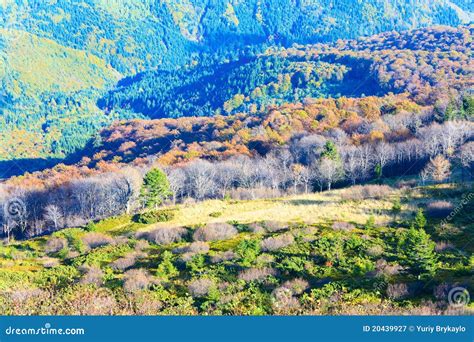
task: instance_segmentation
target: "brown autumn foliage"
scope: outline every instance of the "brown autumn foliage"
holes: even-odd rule
[[[318,134],[339,127],[346,133],[354,145],[384,141],[392,142],[407,141],[413,138],[413,134],[404,123],[408,117],[418,116],[422,118],[444,111],[450,102],[459,100],[464,90],[473,87],[471,51],[473,26],[456,28],[439,27],[409,31],[404,33],[390,32],[358,40],[339,41],[333,44],[321,44],[298,46],[276,51],[269,49],[266,54],[280,55],[289,58],[303,58],[308,60],[345,62],[356,67],[363,64],[369,65],[370,77],[387,95],[379,97],[373,96],[359,98],[317,99],[307,98],[298,103],[269,107],[265,110],[227,116],[150,120],[134,120],[118,122],[100,132],[100,146],[91,145],[84,149],[82,160],[72,165],[60,164],[50,169],[13,178],[7,182],[12,185],[33,188],[52,187],[95,174],[114,171],[127,164],[138,166],[148,164],[156,156],[161,164],[170,165],[185,163],[197,158],[212,160],[221,160],[237,155],[254,155],[265,154],[274,147],[284,144],[297,134]],[[390,128],[380,124],[382,117],[388,115],[403,124]]]

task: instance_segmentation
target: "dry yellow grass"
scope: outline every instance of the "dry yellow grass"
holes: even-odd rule
[[[381,200],[369,199],[358,201],[341,201],[341,195],[344,190],[337,190],[328,192],[293,196],[276,199],[268,199],[245,201],[231,201],[211,200],[200,203],[176,206],[179,210],[176,216],[171,222],[159,223],[143,229],[148,229],[165,226],[188,226],[213,222],[220,222],[237,221],[241,223],[247,223],[268,220],[284,222],[324,223],[338,220],[360,224],[364,224],[372,214],[377,224],[383,225],[393,219],[390,214],[394,199],[400,195],[396,191],[390,196]],[[220,213],[219,217],[211,217],[212,213]]]

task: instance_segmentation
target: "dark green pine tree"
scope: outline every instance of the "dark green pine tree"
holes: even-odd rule
[[[330,141],[327,141],[325,145],[324,150],[321,155],[321,159],[323,158],[327,158],[332,160],[334,161],[338,161],[340,160],[340,156],[336,146],[334,142]]]
[[[156,275],[164,279],[167,279],[175,277],[179,275],[179,273],[178,269],[174,266],[173,261],[173,255],[172,253],[168,251],[164,251],[162,257],[162,261],[158,266]]]
[[[145,175],[141,191],[141,196],[146,207],[149,208],[156,208],[162,204],[165,199],[172,195],[170,188],[169,182],[165,173],[158,168],[154,168]]]
[[[425,275],[431,275],[435,274],[437,267],[437,257],[435,251],[435,243],[431,240],[429,235],[425,231],[424,229],[416,229],[413,225],[409,230],[404,233],[398,244],[398,254],[403,257],[404,265],[409,267],[409,269],[413,274],[418,276]]]
[[[463,110],[467,119],[474,117],[474,96],[465,96],[463,99]]]
[[[415,217],[414,225],[416,228],[423,229],[426,227],[427,221],[424,215],[424,213],[422,209],[420,207],[420,210],[419,208]]]

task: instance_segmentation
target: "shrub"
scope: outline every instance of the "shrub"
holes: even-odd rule
[[[428,204],[426,209],[426,213],[429,217],[436,218],[445,218],[451,214],[452,211],[453,213],[454,208],[453,204],[447,201],[436,201]]]
[[[382,259],[378,259],[376,263],[375,268],[375,275],[380,276],[392,276],[397,275],[404,269],[398,264],[388,264],[386,260]]]
[[[309,283],[305,280],[301,278],[294,278],[296,279],[289,280],[283,283],[280,288],[284,288],[289,290],[290,291],[292,295],[298,295],[302,293],[309,288]]]
[[[222,216],[222,212],[213,212],[209,214],[210,217],[217,218],[221,216]]]
[[[265,253],[264,253],[260,255],[259,255],[256,260],[256,264],[261,265],[267,265],[272,263],[275,261],[275,257],[273,255]]]
[[[148,242],[144,240],[138,240],[135,244],[135,250],[138,251],[142,251],[150,247]]]
[[[381,245],[373,245],[368,248],[367,249],[367,254],[370,256],[375,257],[383,255],[384,249]]]
[[[129,236],[115,236],[112,244],[117,245],[123,245],[128,244],[129,240]]]
[[[276,314],[285,315],[294,314],[296,310],[300,309],[301,307],[299,300],[293,296],[292,292],[288,288],[280,287],[275,289],[272,293],[273,300],[272,302],[272,306]]]
[[[257,233],[265,233],[266,231],[262,224],[260,223],[250,223],[248,227],[250,232]]]
[[[210,248],[208,243],[204,242],[197,241],[190,244],[190,245],[174,249],[173,252],[178,253],[186,253],[199,254],[203,254],[209,252],[209,248]]]
[[[157,298],[156,293],[149,291],[142,291],[129,295],[129,299],[132,301],[133,315],[139,315],[143,316],[145,315],[149,316],[154,315],[159,315],[162,311],[163,305],[162,301]]]
[[[397,300],[401,299],[406,298],[409,294],[408,286],[406,284],[402,283],[398,283],[394,284],[388,284],[386,292],[388,297],[391,299]]]
[[[216,286],[213,280],[206,278],[202,278],[200,279],[194,280],[189,283],[188,286],[189,293],[194,297],[203,297],[209,294],[211,290],[213,290]]]
[[[45,257],[43,258],[37,259],[42,262],[43,266],[43,267],[47,268],[51,268],[55,267],[59,265],[59,260],[54,258],[52,258]]]
[[[442,283],[438,285],[433,289],[433,294],[436,299],[441,301],[445,301],[447,298],[448,300],[449,292],[452,288],[453,287],[446,283]]]
[[[78,257],[82,254],[80,252],[74,251],[68,251],[68,253],[67,253],[65,258],[68,259],[73,259]]]
[[[446,224],[441,224],[435,227],[435,231],[438,236],[442,238],[451,238],[462,233],[462,231],[460,228],[448,223],[444,223]]]
[[[141,269],[133,269],[125,272],[123,280],[124,280],[123,285],[124,290],[129,293],[134,292],[141,290],[147,289],[151,284],[151,278],[149,274],[145,270]]]
[[[186,228],[176,227],[171,228],[167,227],[161,227],[148,232],[143,233],[136,235],[139,237],[143,237],[147,240],[154,243],[161,245],[171,244],[172,243],[179,242],[187,232]]]
[[[272,221],[265,221],[263,224],[267,232],[276,232],[288,229],[288,224],[282,223],[284,222]]]
[[[438,252],[442,252],[447,250],[451,250],[454,249],[454,245],[452,243],[444,241],[440,241],[442,242],[437,242],[435,247],[435,251]]]
[[[117,307],[117,302],[111,290],[104,288],[97,288],[85,285],[76,285],[71,290],[64,293],[62,300],[57,305],[55,314],[60,315],[72,315],[76,316],[83,315],[91,316],[104,315],[109,315],[114,314]],[[56,298],[53,297],[53,302],[57,302]],[[62,304],[67,302],[67,305]]]
[[[138,214],[134,216],[134,221],[144,224],[153,224],[159,222],[167,222],[171,220],[175,217],[175,211],[170,209],[163,209],[161,210],[157,210],[149,211],[144,213]]]
[[[228,239],[234,236],[238,233],[235,227],[229,224],[225,223],[213,223],[199,228],[194,232],[193,237],[195,241],[212,241],[223,240]]]
[[[266,238],[261,243],[261,247],[263,251],[275,251],[284,247],[288,246],[294,242],[294,237],[290,234],[284,234],[278,236]]]
[[[132,253],[124,257],[118,259],[111,263],[110,266],[115,270],[119,271],[123,271],[133,266],[136,262],[136,257],[134,253]]]
[[[54,237],[47,240],[45,247],[45,252],[48,254],[55,254],[59,252],[67,247],[67,240],[63,238],[58,237]]]
[[[187,251],[191,253],[196,253],[203,254],[209,252],[209,244],[202,242],[193,242],[188,246],[188,250]]]
[[[241,271],[238,276],[239,279],[249,282],[250,281],[263,280],[268,277],[277,275],[277,271],[275,269],[266,267],[264,268],[251,268]]]
[[[336,231],[341,231],[348,232],[352,231],[355,227],[353,224],[345,222],[343,222],[337,221],[339,222],[334,222],[332,225],[332,229]]]
[[[79,270],[82,274],[82,276],[80,280],[80,283],[85,284],[93,284],[99,286],[103,284],[104,273],[103,272],[99,267],[91,266],[82,266],[78,268],[80,269]]]
[[[218,263],[220,262],[233,260],[238,258],[238,256],[235,252],[231,251],[224,251],[226,252],[221,252],[216,254],[211,257],[211,262],[214,263]]]
[[[396,187],[400,189],[412,188],[416,186],[418,184],[416,179],[412,179],[410,180],[402,180],[396,183]]]
[[[103,246],[113,243],[113,239],[109,236],[101,233],[93,232],[92,232],[85,234],[81,239],[85,246],[89,248],[90,249],[92,249]]]
[[[187,262],[191,261],[196,255],[203,254],[209,252],[209,244],[205,242],[201,242],[197,241],[199,242],[194,242],[187,246],[182,247],[174,249],[173,252],[176,253],[182,253],[184,254],[180,257],[182,261]]]
[[[392,193],[393,189],[386,185],[357,185],[346,189],[342,194],[342,199],[347,200],[360,200],[372,198],[373,199],[381,199],[385,198]]]

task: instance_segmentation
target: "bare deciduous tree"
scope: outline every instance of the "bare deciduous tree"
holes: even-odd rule
[[[230,161],[223,162],[216,165],[216,183],[219,189],[222,198],[224,198],[230,189],[236,181],[237,177],[237,170],[239,166],[232,161],[234,160],[228,160]]]
[[[169,183],[170,189],[172,192],[172,196],[173,204],[175,204],[177,199],[181,197],[183,197],[186,185],[186,175],[182,168],[171,168],[167,170],[166,169]]]
[[[460,151],[459,156],[460,161],[464,168],[470,170],[473,168],[474,164],[474,142],[470,142],[462,146],[462,147]]]
[[[343,177],[343,170],[340,162],[327,158],[323,158],[317,167],[317,179],[320,184],[322,189],[323,185],[326,184],[328,190],[331,190],[332,184],[339,180]]]
[[[201,200],[213,194],[216,188],[216,184],[214,178],[215,174],[215,170],[214,166],[210,163],[206,161],[202,160],[198,160],[193,162],[186,168],[186,172],[188,179],[188,186],[190,187],[190,191],[194,198]]]
[[[375,146],[374,155],[377,164],[380,166],[380,170],[382,171],[386,165],[390,162],[393,157],[394,151],[393,147],[389,144],[385,142],[381,142]]]
[[[61,222],[63,218],[63,215],[59,207],[55,205],[51,204],[47,206],[46,205],[45,210],[44,215],[43,215],[46,222],[50,222],[53,223],[55,231],[59,229],[61,225]]]

